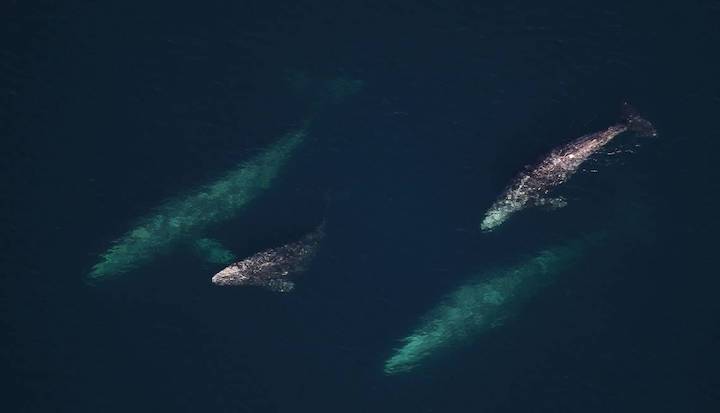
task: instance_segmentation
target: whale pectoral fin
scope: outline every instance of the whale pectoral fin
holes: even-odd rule
[[[197,255],[210,264],[227,265],[237,260],[236,256],[228,249],[223,246],[220,242],[214,239],[206,238],[201,238],[193,241],[193,249]]]
[[[549,210],[554,210],[562,208],[567,206],[567,201],[562,197],[557,197],[555,198],[539,198],[535,201],[535,205],[543,208]]]
[[[295,285],[292,281],[280,279],[272,279],[263,285],[272,291],[284,293],[289,292],[293,290]]]

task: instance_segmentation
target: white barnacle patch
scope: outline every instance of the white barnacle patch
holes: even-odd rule
[[[481,229],[484,231],[489,231],[493,229],[499,225],[504,222],[507,216],[507,212],[502,209],[491,209],[486,215],[484,219],[481,224]]]
[[[507,220],[510,215],[519,210],[522,209],[529,200],[526,190],[520,190],[507,192],[505,197],[497,201],[486,213],[481,225],[481,230],[488,232],[500,225]]]

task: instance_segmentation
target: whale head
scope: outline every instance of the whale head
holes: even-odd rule
[[[211,279],[213,284],[223,286],[227,286],[250,285],[250,277],[245,272],[241,266],[236,263],[230,265],[217,273]]]
[[[505,210],[501,209],[490,209],[486,214],[482,222],[481,223],[480,227],[483,232],[490,232],[507,220],[509,214]]]

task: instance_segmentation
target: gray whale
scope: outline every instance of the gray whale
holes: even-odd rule
[[[529,206],[538,206],[562,207],[566,205],[565,201],[561,198],[551,198],[547,196],[551,189],[563,183],[575,173],[583,162],[617,136],[625,132],[630,131],[642,136],[657,136],[656,131],[652,124],[638,115],[629,105],[625,104],[623,108],[624,115],[624,122],[613,125],[604,130],[580,137],[565,145],[555,149],[536,166],[519,174],[501,195],[486,212],[480,227],[482,231],[489,232],[501,225],[513,214]]]

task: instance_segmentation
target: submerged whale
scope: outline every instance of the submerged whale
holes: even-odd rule
[[[291,130],[251,157],[246,159],[211,183],[189,191],[164,203],[147,216],[142,218],[111,245],[99,258],[87,275],[86,281],[93,284],[136,270],[158,258],[184,246],[189,247],[209,263],[227,265],[237,258],[218,241],[207,236],[220,224],[238,216],[255,200],[274,185],[292,159],[307,140],[308,131],[314,119],[325,106],[340,103],[347,98],[358,93],[363,87],[362,81],[342,77],[316,82],[304,76],[296,76],[290,81],[300,84],[294,87],[310,97],[311,115],[303,121],[301,127]]]
[[[294,282],[290,280],[290,277],[302,272],[306,269],[316,253],[320,242],[325,234],[325,224],[321,224],[313,231],[305,235],[299,240],[274,248],[259,252],[247,258],[232,264],[215,274],[212,278],[212,283],[221,286],[257,286],[264,287],[277,292],[290,292],[294,287]]]
[[[245,161],[216,181],[159,207],[153,215],[143,219],[120,238],[101,256],[88,275],[88,281],[95,282],[122,274],[136,269],[148,263],[158,256],[169,252],[180,244],[189,243],[210,262],[218,263],[223,258],[231,262],[234,257],[215,240],[205,238],[197,239],[198,235],[203,236],[211,227],[234,217],[274,183],[289,160],[306,139],[306,127],[288,133],[273,144],[252,158]]]
[[[402,339],[402,345],[394,351],[384,364],[384,372],[389,375],[408,372],[417,368],[427,361],[444,352],[470,344],[480,335],[502,325],[507,320],[515,316],[528,301],[545,287],[553,283],[558,276],[583,258],[587,251],[596,245],[600,245],[607,236],[603,233],[595,233],[568,243],[544,249],[528,259],[515,265],[479,273],[473,276],[442,299],[438,304],[422,317],[418,325],[409,335]]]
[[[629,105],[625,104],[623,108],[624,116],[624,122],[611,126],[604,130],[581,137],[559,148],[555,149],[535,167],[519,174],[511,184],[493,204],[486,213],[480,227],[485,232],[491,231],[507,220],[512,214],[529,206],[563,207],[567,203],[561,198],[551,198],[546,196],[555,187],[563,183],[575,173],[583,162],[617,136],[625,132],[630,131],[642,136],[656,136],[656,131],[652,124],[638,115]]]

